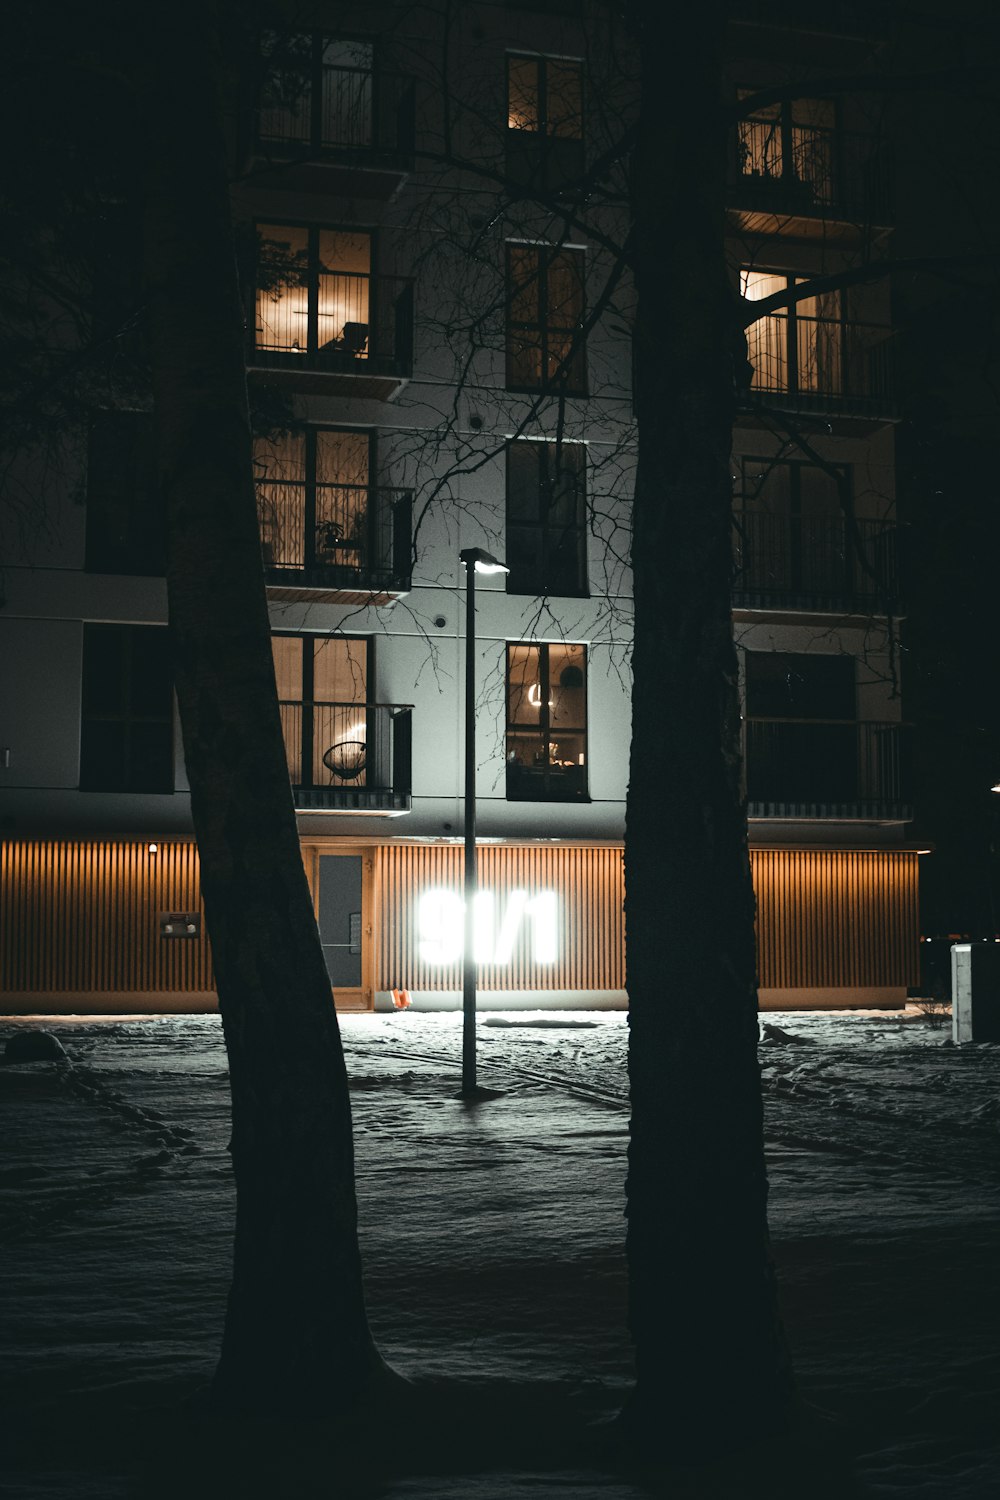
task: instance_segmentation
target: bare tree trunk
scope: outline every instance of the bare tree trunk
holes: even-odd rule
[[[660,5],[644,0],[632,9],[642,31],[643,103],[634,173],[639,303],[635,341],[639,454],[633,542],[635,601],[633,728],[626,839],[627,940],[632,1118],[628,1184],[630,1325],[636,1351],[637,1385],[625,1416],[637,1438],[668,1453],[734,1445],[785,1422],[792,1392],[769,1256],[757,1035],[753,898],[741,777],[737,664],[731,625],[730,453],[734,412],[732,349],[739,320],[724,255],[725,132],[722,117],[723,6],[706,2],[667,30]]]
[[[149,133],[146,182],[145,264],[159,461],[168,518],[168,593],[174,669],[206,908],[231,1075],[237,1214],[233,1280],[214,1394],[228,1406],[311,1413],[354,1399],[382,1367],[367,1326],[359,1255],[350,1102],[338,1026],[301,856],[275,690],[252,474],[242,309],[236,271],[219,97],[218,41],[207,5],[158,3],[143,105]]]

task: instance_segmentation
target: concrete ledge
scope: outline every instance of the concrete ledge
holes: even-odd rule
[[[477,992],[477,1010],[627,1010],[626,991],[616,990],[571,991],[561,990],[526,990],[520,991],[493,990]],[[414,991],[410,992],[412,1010],[418,1011],[453,1011],[462,1009],[462,995],[460,991]],[[375,1010],[381,1012],[394,1010],[390,991],[376,991]]]
[[[904,1009],[907,1003],[907,986],[889,986],[853,987],[760,988],[758,1002],[760,1011],[782,1011],[820,1009],[826,1010],[841,1009]]]

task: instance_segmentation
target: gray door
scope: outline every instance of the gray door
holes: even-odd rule
[[[334,855],[319,857],[319,930],[332,987],[358,989],[362,983],[362,855]]]

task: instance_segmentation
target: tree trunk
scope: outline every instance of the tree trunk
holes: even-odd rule
[[[220,105],[219,45],[205,4],[156,5],[143,104],[149,134],[144,245],[157,441],[168,528],[168,593],[173,662],[205,904],[231,1076],[233,1123],[231,1149],[238,1198],[233,1279],[214,1393],[227,1407],[316,1413],[355,1399],[381,1366],[367,1326],[359,1255],[350,1102],[337,1020],[301,856],[276,695],[256,513],[245,371],[244,320],[236,270]]]
[[[761,1093],[758,1071],[753,897],[742,789],[737,664],[731,626],[730,454],[734,413],[733,348],[739,319],[724,260],[726,132],[722,120],[723,6],[706,2],[667,31],[660,5],[644,0],[633,7],[642,35],[642,109],[634,176],[637,281],[636,375],[639,452],[633,543],[635,608],[633,726],[625,858],[632,1115],[627,1208],[631,1330],[636,1352],[637,1385],[624,1416],[635,1437],[667,1454],[735,1444],[785,1423],[792,1379],[779,1323],[768,1243]]]

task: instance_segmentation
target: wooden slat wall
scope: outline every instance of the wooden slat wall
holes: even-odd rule
[[[150,856],[145,842],[51,842],[0,844],[0,988],[13,992],[199,992],[213,989],[208,939],[165,941],[157,933],[159,911],[200,909],[197,853],[192,841],[161,842],[157,856]],[[771,850],[751,851],[758,905],[758,960],[762,987],[784,988],[904,985],[918,983],[917,855],[908,851]],[[625,985],[622,850],[606,847],[484,845],[480,850],[480,881],[501,897],[516,887],[554,890],[560,902],[560,957],[554,965],[533,963],[526,926],[509,967],[482,966],[482,989],[622,989]],[[375,852],[375,988],[459,989],[460,966],[432,967],[419,960],[415,902],[420,892],[435,885],[461,890],[462,854],[460,846],[379,846]]]
[[[502,908],[508,891],[521,887],[533,893],[546,888],[558,893],[560,929],[559,958],[552,964],[534,963],[526,922],[509,966],[482,965],[478,985],[484,990],[563,989],[567,990],[620,989],[624,988],[624,938],[622,853],[617,848],[534,845],[526,847],[485,845],[479,851],[479,884],[497,893]],[[461,987],[461,965],[431,966],[419,959],[416,905],[421,892],[437,886],[462,891],[462,851],[459,846],[417,846],[387,846],[379,849],[376,864],[376,985],[378,989],[454,990]]]
[[[758,902],[758,961],[762,988],[903,986],[918,983],[917,855],[911,851],[753,850],[751,856]],[[603,848],[483,846],[480,850],[480,882],[503,897],[513,887],[554,889],[560,897],[562,959],[554,965],[533,965],[522,941],[509,968],[481,967],[479,983],[483,989],[620,989],[624,987],[623,867],[621,849]],[[437,885],[461,891],[462,853],[458,846],[398,847],[381,848],[377,863],[377,988],[456,989],[462,984],[459,964],[444,968],[427,966],[419,959],[415,904],[420,892]]]
[[[150,855],[146,842],[9,842],[0,846],[0,988],[11,991],[54,991],[195,992],[213,989],[209,944],[203,928],[199,939],[162,939],[158,931],[158,914],[163,911],[201,911],[196,845],[187,841],[160,843],[157,855]]]
[[[757,937],[760,984],[763,988],[904,986],[919,983],[919,934],[917,901],[918,857],[913,851],[753,850],[752,861],[758,908]]]

